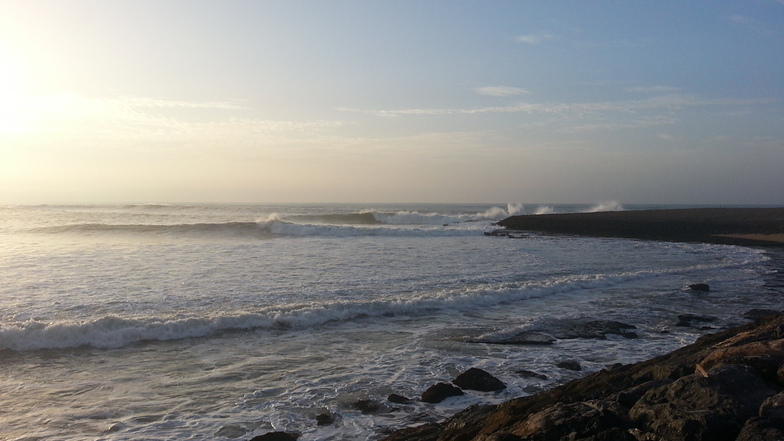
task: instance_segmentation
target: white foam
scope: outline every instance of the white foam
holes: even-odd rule
[[[647,270],[610,274],[571,275],[532,282],[481,283],[456,289],[445,288],[439,291],[426,291],[371,301],[342,301],[285,305],[272,308],[261,308],[255,312],[238,314],[223,312],[216,316],[172,317],[131,317],[105,316],[92,321],[76,322],[45,322],[33,320],[0,328],[0,348],[21,351],[89,346],[101,348],[115,348],[142,341],[162,341],[207,336],[230,330],[308,328],[336,321],[348,321],[363,317],[409,315],[438,310],[468,310],[528,299],[545,297],[583,290],[606,288],[620,283],[668,274],[703,270],[738,264],[738,262],[721,262],[669,269]]]
[[[624,210],[622,205],[619,201],[612,200],[608,201],[601,202],[588,209],[587,212],[594,212],[615,211],[620,211]]]

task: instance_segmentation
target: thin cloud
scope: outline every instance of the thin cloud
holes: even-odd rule
[[[530,94],[528,90],[520,88],[508,86],[487,86],[474,89],[477,93],[482,95],[502,97],[517,96],[517,95]]]
[[[110,100],[122,103],[129,106],[134,107],[161,108],[181,108],[204,109],[227,110],[248,110],[248,107],[229,102],[200,102],[173,100],[168,100],[151,98],[135,97],[123,97]]]
[[[414,115],[428,115],[432,116],[447,115],[460,115],[502,113],[577,114],[586,114],[602,112],[626,112],[631,113],[641,110],[674,110],[687,107],[752,104],[763,104],[770,100],[745,100],[727,99],[705,100],[689,95],[669,94],[640,100],[610,102],[566,103],[520,103],[513,106],[498,106],[462,109],[458,108],[434,109],[367,110],[344,108],[338,108],[337,110],[349,112],[365,113],[383,117],[394,117]]]
[[[659,85],[653,86],[645,86],[629,87],[625,89],[627,92],[648,93],[670,93],[677,92],[679,89],[675,87]]]
[[[659,119],[650,119],[634,120],[629,122],[623,123],[618,122],[577,125],[564,130],[565,133],[575,133],[591,131],[630,129],[635,129],[639,128],[674,124],[677,120],[670,118],[661,118]]]
[[[526,44],[537,45],[542,43],[546,41],[557,39],[558,37],[557,35],[546,33],[539,34],[532,34],[515,37],[515,41]]]
[[[781,37],[781,33],[778,31],[769,27],[758,20],[748,17],[740,15],[733,15],[728,17],[728,21],[733,25],[741,27],[755,33],[769,37]]]

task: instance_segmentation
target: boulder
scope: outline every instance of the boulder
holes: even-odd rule
[[[378,412],[382,409],[382,404],[373,400],[360,400],[353,403],[352,407],[358,410],[363,414],[370,414]]]
[[[429,387],[422,395],[421,401],[428,403],[439,403],[448,397],[464,395],[463,391],[459,388],[450,384],[441,382]]]
[[[393,403],[400,404],[411,404],[412,400],[404,396],[397,394],[393,393],[393,394],[388,395],[387,400]]]
[[[475,390],[484,392],[499,391],[507,388],[507,386],[500,380],[482,369],[476,368],[471,368],[456,377],[452,383],[464,390]]]
[[[615,395],[615,399],[622,405],[630,409],[645,393],[654,388],[664,386],[669,384],[675,380],[667,379],[662,379],[660,380],[652,380],[630,388],[624,390]]]
[[[778,419],[784,421],[784,392],[781,392],[776,395],[767,398],[760,407],[758,416],[771,419]]]
[[[335,421],[335,417],[333,414],[329,413],[324,413],[316,416],[316,421],[318,426],[325,426],[333,424]]]
[[[608,334],[614,334],[622,336],[626,338],[637,338],[638,336],[635,332],[629,331],[637,328],[636,326],[616,321],[608,320],[595,320],[586,322],[570,324],[554,331],[553,336],[559,339],[606,339]]]
[[[739,363],[748,364],[758,369],[759,373],[769,379],[776,379],[776,369],[784,362],[784,339],[777,339],[769,341],[761,341],[743,344],[738,346],[721,347],[712,352],[701,361],[698,366],[701,370],[706,371],[720,364],[737,364]]]
[[[709,292],[710,290],[709,285],[704,283],[698,283],[696,284],[692,284],[688,285],[688,288],[693,291]]]
[[[581,371],[582,369],[581,365],[578,362],[574,361],[566,360],[568,361],[563,361],[556,364],[557,367],[564,369],[576,371]]]
[[[547,380],[548,378],[546,375],[537,373],[533,371],[527,370],[517,370],[519,371],[514,372],[520,376],[520,377],[525,378],[534,378],[542,380]]]
[[[511,433],[527,440],[545,440],[582,439],[590,437],[595,437],[604,432],[611,431],[616,435],[630,427],[626,408],[614,401],[588,401],[567,404],[559,403],[531,415],[521,422],[512,427]],[[624,438],[609,438],[623,440]],[[635,439],[631,437],[627,439]]]
[[[707,377],[697,374],[682,377],[667,385],[651,389],[640,398],[629,411],[629,416],[636,426],[644,430],[655,433],[659,438],[675,441],[708,440],[723,441],[733,441],[748,418],[756,416],[760,406],[765,399],[775,394],[775,390],[771,389],[751,367],[744,365],[723,365],[707,372]]]
[[[703,316],[692,314],[682,314],[678,316],[678,321],[675,326],[684,327],[692,327],[698,323],[704,323],[716,321],[717,319],[716,317],[708,316]],[[704,330],[714,329],[708,326],[703,326],[699,329]]]
[[[784,440],[784,423],[779,420],[775,420],[764,418],[755,417],[748,420],[741,430],[735,441],[775,441]]]

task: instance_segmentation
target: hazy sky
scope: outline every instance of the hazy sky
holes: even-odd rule
[[[591,203],[610,199],[628,203],[784,204],[784,0],[686,1],[541,1],[311,0],[248,1],[0,0],[0,203],[131,202],[467,202]]]

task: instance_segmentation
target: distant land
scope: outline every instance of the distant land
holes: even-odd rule
[[[636,210],[587,213],[575,213],[513,216],[500,221],[498,225],[510,230],[603,237],[618,237],[687,242],[700,242],[756,246],[784,246],[784,208],[693,208],[691,209]]]

